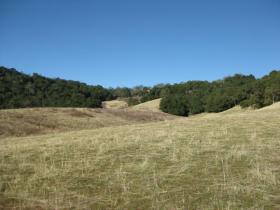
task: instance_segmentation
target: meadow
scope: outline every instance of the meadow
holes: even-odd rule
[[[0,209],[189,209],[229,210],[238,209],[280,209],[280,128],[280,103],[257,110],[243,109],[235,107],[227,111],[213,114],[205,113],[188,117],[174,117],[155,110],[158,105],[154,102],[154,109],[149,103],[145,110],[145,103],[135,108],[110,109],[43,108],[8,110],[0,110]]]

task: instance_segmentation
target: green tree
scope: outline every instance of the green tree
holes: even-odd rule
[[[176,115],[183,116],[187,116],[189,115],[189,111],[188,102],[186,96],[182,95],[170,95],[161,99],[160,105],[160,109],[164,112],[165,112]]]

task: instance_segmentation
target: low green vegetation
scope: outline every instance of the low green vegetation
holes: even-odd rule
[[[189,112],[187,97],[183,95],[171,95],[167,97],[163,97],[165,98],[161,99],[160,108],[163,112],[165,112],[176,115],[184,116],[188,116]]]

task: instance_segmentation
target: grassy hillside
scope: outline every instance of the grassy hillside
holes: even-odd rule
[[[163,113],[152,113],[145,111],[126,110],[104,109],[76,108],[27,108],[25,109],[20,109],[0,110],[0,138],[12,136],[25,136],[37,134],[44,134],[78,130],[93,129],[104,127],[126,125],[126,124],[143,123],[158,121],[162,121],[168,119],[173,119],[173,117]]]
[[[137,110],[153,111],[154,112],[161,112],[160,108],[159,110],[160,100],[162,99],[156,99],[154,100],[153,100],[139,104],[132,107],[132,109]]]
[[[120,109],[127,108],[128,106],[127,102],[126,101],[118,100],[113,100],[111,101],[105,101],[102,103],[102,107],[105,108]]]
[[[226,113],[212,114],[204,114],[193,117],[138,124],[132,122],[128,125],[112,126],[89,130],[34,136],[5,138],[0,141],[0,209],[135,209],[264,209],[280,209],[280,160],[279,156],[280,144],[279,138],[280,106],[275,104],[272,108],[268,109],[242,111],[237,108]]]

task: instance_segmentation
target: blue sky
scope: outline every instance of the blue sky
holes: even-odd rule
[[[145,85],[151,86],[160,83],[172,83],[190,80],[216,80],[235,73],[252,74],[259,77],[275,69],[280,69],[280,0],[274,0],[178,0],[25,0],[0,0],[0,66],[13,67],[26,73],[36,72],[45,76],[76,80],[92,84],[99,84],[107,87]]]

